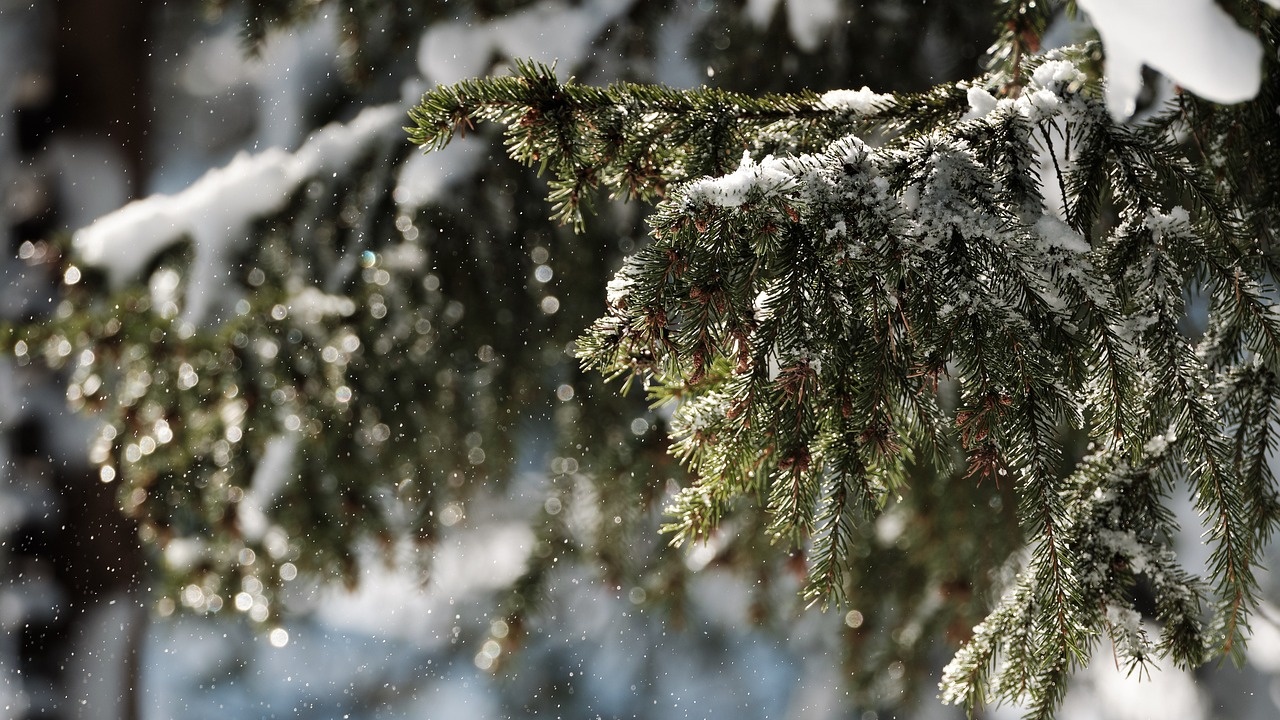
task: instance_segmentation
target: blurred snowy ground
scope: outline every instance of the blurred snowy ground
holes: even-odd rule
[[[320,601],[311,619],[286,625],[290,639],[284,647],[274,647],[268,637],[255,636],[241,624],[187,617],[156,623],[149,634],[143,703],[148,718],[294,717],[299,718],[489,718],[545,716],[582,717],[718,717],[730,712],[741,718],[830,717],[826,714],[787,712],[800,671],[801,659],[786,643],[763,632],[726,627],[719,620],[694,623],[679,632],[667,632],[662,622],[598,586],[571,583],[546,607],[544,628],[499,675],[479,669],[489,620],[482,612],[485,598],[451,598],[420,588],[402,575],[373,576],[358,594],[333,593]],[[802,703],[811,707],[831,690],[811,687]]]

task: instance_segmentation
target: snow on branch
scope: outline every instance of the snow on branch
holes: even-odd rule
[[[225,166],[211,170],[186,189],[174,195],[154,195],[131,203],[76,232],[73,245],[83,263],[105,270],[111,287],[118,288],[137,279],[159,253],[188,237],[193,242],[196,255],[186,287],[185,320],[195,325],[208,320],[214,297],[228,280],[227,262],[251,237],[250,224],[282,210],[304,182],[325,175],[337,176],[346,173],[377,144],[399,141],[404,111],[397,103],[365,109],[349,124],[332,124],[316,132],[295,154],[275,147],[253,155],[242,153]]]
[[[1169,79],[1205,99],[1221,103],[1237,103],[1256,97],[1261,83],[1262,45],[1254,34],[1244,29],[1214,0],[1078,0],[1101,36],[1106,55],[1107,104],[1114,117],[1122,119],[1133,115],[1142,85],[1141,69],[1144,64],[1166,75]],[[1265,0],[1273,7],[1280,7],[1278,0]]]

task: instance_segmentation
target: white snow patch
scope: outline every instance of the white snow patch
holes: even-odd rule
[[[447,630],[455,625],[453,608],[511,584],[524,572],[535,540],[532,530],[523,522],[502,522],[451,533],[433,549],[429,583],[424,585],[421,576],[377,562],[361,562],[362,571],[357,589],[353,592],[334,587],[326,588],[317,615],[319,620],[329,626],[381,637],[400,637],[429,647],[448,644],[452,637]],[[387,598],[396,598],[397,602],[389,604]]]
[[[424,35],[417,56],[419,70],[432,83],[447,84],[486,74],[495,58],[521,58],[546,63],[556,62],[562,72],[571,72],[587,58],[592,43],[608,25],[630,8],[635,0],[591,0],[575,7],[563,2],[542,2],[522,10],[483,23],[455,21],[433,25]]]
[[[786,7],[788,24],[791,36],[800,49],[807,52],[814,52],[821,46],[826,32],[838,18],[840,6],[839,0],[788,0]]]
[[[767,27],[775,12],[778,5],[781,0],[747,0],[745,11],[748,17],[756,28],[762,30]]]
[[[839,0],[787,0],[785,7],[788,31],[799,49],[809,52],[817,50],[824,39],[824,35],[840,16],[840,5]],[[744,11],[751,22],[758,30],[765,30],[776,13],[778,5],[783,0],[747,0]]]
[[[630,294],[631,287],[635,284],[634,279],[619,274],[606,284],[606,298],[609,305],[616,307],[623,303]]]
[[[1040,89],[1025,93],[1020,99],[1024,99],[1026,103],[1020,103],[1019,107],[1026,110],[1025,115],[1034,122],[1052,116],[1059,110],[1059,97],[1050,90]]]
[[[1130,531],[1124,531],[1101,529],[1098,535],[1100,540],[1112,551],[1123,556],[1128,559],[1133,572],[1140,574],[1146,572],[1149,566],[1149,560],[1147,551],[1141,544],[1134,533]]]
[[[1051,248],[1058,248],[1081,254],[1089,252],[1091,247],[1084,237],[1059,218],[1048,215],[1042,215],[1036,222],[1034,226],[1035,231],[1045,245]]]
[[[821,97],[822,104],[829,109],[847,112],[860,115],[873,113],[885,106],[893,103],[894,97],[890,94],[881,94],[873,92],[869,87],[865,86],[858,90],[834,90],[824,93]]]
[[[325,126],[313,134],[297,152],[292,171],[295,176],[312,176],[327,172],[340,172],[362,155],[370,144],[378,140],[388,138],[399,139],[407,110],[397,104],[389,104],[366,108],[347,124],[336,123]]]
[[[696,203],[705,203],[722,207],[737,207],[747,203],[754,191],[765,197],[782,192],[793,187],[797,181],[784,162],[769,155],[757,164],[745,150],[738,170],[723,176],[696,180],[688,184],[685,189],[686,198]]]
[[[1084,74],[1073,63],[1063,60],[1049,60],[1040,65],[1032,74],[1032,83],[1042,88],[1059,92],[1085,80]]]
[[[180,204],[172,196],[154,195],[128,204],[116,211],[102,217],[89,226],[77,232],[73,241],[81,261],[88,265],[102,268],[107,272],[112,283],[118,286],[138,276],[154,256],[181,237],[183,231],[172,211]]]
[[[294,462],[298,441],[297,436],[279,436],[268,441],[261,460],[257,465],[252,476],[249,489],[237,507],[237,521],[245,538],[256,539],[264,537],[270,524],[265,510],[295,475]]]
[[[435,83],[448,84],[486,74],[494,51],[493,44],[485,26],[476,27],[464,21],[439,22],[431,26],[422,38],[417,56],[418,68],[426,78]]]
[[[179,572],[186,572],[195,568],[197,564],[206,558],[208,554],[208,548],[205,542],[196,538],[178,537],[165,544],[163,554],[165,565],[169,568]]]
[[[977,86],[970,86],[967,92],[967,97],[970,108],[969,113],[963,118],[966,120],[984,117],[997,107],[998,100],[988,91],[984,88]]]
[[[1030,81],[1024,91],[1016,97],[997,98],[988,90],[979,86],[970,86],[966,92],[970,109],[961,120],[969,120],[986,117],[998,110],[1003,111],[1011,109],[1034,123],[1051,118],[1061,113],[1070,100],[1070,93],[1075,93],[1086,76],[1071,62],[1055,58],[1045,62],[1034,71]]]
[[[296,316],[305,324],[314,324],[326,317],[336,316],[345,317],[352,315],[356,309],[356,305],[350,297],[328,294],[313,286],[306,286],[291,296],[287,301],[287,305],[289,313]]]
[[[74,235],[74,246],[83,263],[106,270],[111,286],[118,288],[137,278],[158,253],[188,236],[196,249],[188,277],[183,320],[195,325],[207,321],[220,305],[217,300],[228,286],[230,255],[248,240],[251,221],[281,210],[300,184],[321,174],[342,172],[373,143],[400,133],[405,109],[395,104],[364,109],[349,125],[333,124],[319,130],[293,155],[275,147],[254,155],[240,153],[225,167],[212,169],[185,190],[173,195],[153,195],[100,218]]]
[[[1189,212],[1181,206],[1175,206],[1167,213],[1152,210],[1145,219],[1144,224],[1152,233],[1154,241],[1159,242],[1168,236],[1189,235],[1192,229]]]
[[[397,204],[403,209],[411,211],[423,207],[436,199],[453,184],[470,178],[480,166],[485,157],[483,145],[472,137],[455,137],[450,143],[440,150],[412,155],[400,166],[393,196]]]
[[[558,60],[569,73],[585,60],[592,43],[608,24],[631,6],[634,0],[592,0],[576,7],[560,2],[539,4],[526,10],[497,19],[489,27],[496,46],[508,57],[529,58],[545,62]]]
[[[1201,720],[1210,716],[1206,701],[1192,672],[1176,668],[1168,658],[1153,654],[1149,674],[1144,674],[1141,680],[1118,662],[1111,648],[1100,647],[1094,651],[1092,661],[1078,672],[1070,685],[1059,714],[1062,718],[1089,718],[1101,720],[1150,720],[1154,718],[1178,718],[1182,720]]]
[[[1259,618],[1250,625],[1251,638],[1246,650],[1249,662],[1260,671],[1272,675],[1280,674],[1280,614],[1280,609],[1273,604],[1264,600],[1260,604]]]
[[[1087,13],[1100,35],[1106,54],[1107,102],[1112,115],[1120,120],[1134,114],[1138,94],[1142,86],[1141,67],[1145,64],[1162,73],[1188,90],[1208,100],[1223,103],[1242,102],[1255,96],[1260,86],[1262,48],[1257,38],[1242,28],[1213,0],[1080,0],[1079,5]]]
[[[906,530],[907,514],[894,507],[879,515],[874,524],[874,531],[877,542],[883,547],[892,547]]]

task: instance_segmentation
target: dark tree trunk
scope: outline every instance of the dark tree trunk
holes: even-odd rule
[[[33,513],[14,538],[14,566],[55,582],[59,592],[47,595],[53,607],[43,609],[21,630],[19,666],[34,703],[26,717],[46,719],[99,718],[134,720],[139,717],[140,654],[145,620],[140,593],[143,559],[134,525],[118,509],[115,486],[101,483],[84,458],[84,444],[55,442],[82,425],[60,407],[61,382],[52,376],[34,382],[24,397],[4,399],[22,405],[20,425],[9,433],[9,444],[18,460],[12,471],[26,474],[25,486],[49,490],[53,505],[45,513]],[[119,197],[135,197],[143,187],[149,158],[148,34],[159,0],[58,0],[41,15],[49,24],[43,39],[49,91],[19,111],[20,149],[48,169],[45,176],[25,177],[26,182],[43,182],[47,208],[19,220],[12,240],[36,242],[75,223],[94,202],[90,191],[77,196],[74,189],[90,187],[95,178],[73,177],[77,165],[60,163],[47,151],[65,141],[92,144],[123,169],[126,187],[114,189]],[[36,686],[53,687],[50,694]]]
[[[150,108],[148,100],[148,29],[158,3],[154,0],[59,0],[57,4],[54,66],[56,93],[52,110],[53,123],[60,129],[108,142],[124,154],[131,183],[131,194],[137,193],[146,169]]]

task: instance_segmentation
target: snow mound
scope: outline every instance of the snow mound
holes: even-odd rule
[[[859,90],[834,90],[824,93],[821,98],[822,104],[828,108],[855,114],[870,114],[893,102],[893,96],[889,94],[877,94],[865,86]]]
[[[1100,35],[1106,53],[1107,103],[1113,116],[1122,120],[1135,112],[1137,96],[1142,87],[1141,70],[1144,63],[1202,98],[1219,103],[1243,102],[1254,97],[1260,87],[1262,48],[1258,39],[1242,28],[1213,0],[1080,0],[1079,5],[1088,15]],[[1274,7],[1280,7],[1280,0],[1266,0]]]

